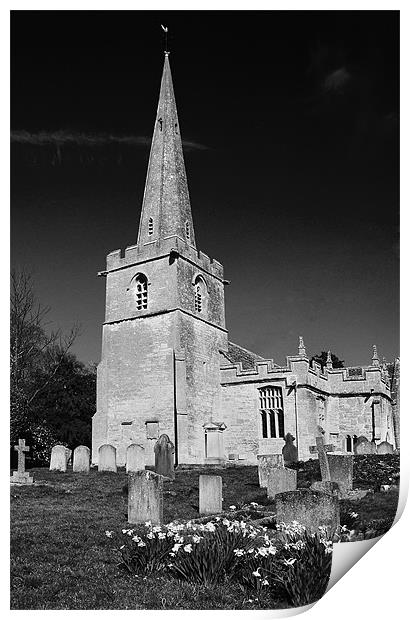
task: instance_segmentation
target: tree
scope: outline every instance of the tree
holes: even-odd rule
[[[47,325],[46,319],[50,310],[49,306],[43,306],[37,301],[34,291],[32,276],[24,271],[13,271],[11,275],[10,330],[10,342],[11,440],[13,444],[21,436],[28,435],[33,422],[32,409],[35,399],[53,379],[63,361],[64,357],[74,342],[79,332],[79,328],[76,324],[66,336],[60,330],[54,331],[46,331]],[[58,354],[49,355],[52,350]],[[43,370],[40,376],[38,370]]]
[[[323,351],[319,354],[321,355],[317,354],[315,355],[311,358],[310,363],[314,360],[318,362],[321,366],[323,368],[325,367],[327,362],[328,353],[327,351]],[[340,360],[335,354],[331,353],[331,356],[333,368],[343,368],[344,366],[344,360]]]

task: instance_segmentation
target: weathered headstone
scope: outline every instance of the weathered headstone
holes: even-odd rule
[[[222,511],[222,476],[206,475],[199,475],[199,513],[204,515],[209,514],[215,514]]]
[[[274,498],[277,494],[289,491],[295,491],[297,487],[297,474],[296,470],[290,469],[283,467],[272,468],[268,473],[267,492],[268,498]]]
[[[14,446],[14,450],[18,452],[18,470],[13,472],[11,482],[15,483],[24,484],[33,484],[34,480],[32,476],[27,472],[25,470],[25,452],[27,452],[31,449],[25,445],[25,439],[18,439],[19,442],[17,446]]]
[[[377,445],[377,454],[393,454],[393,445],[386,441],[384,441]]]
[[[128,473],[128,522],[134,524],[142,523],[149,521],[154,524],[160,524],[163,520],[163,477],[153,472],[146,470]]]
[[[295,437],[291,433],[287,433],[285,437],[285,444],[282,449],[283,460],[285,465],[299,461],[298,460],[298,451],[297,447],[293,444]]]
[[[339,496],[339,486],[337,482],[329,481],[316,481],[311,484],[310,490],[314,491],[318,491],[323,493],[327,493],[333,495]]]
[[[332,539],[340,523],[339,499],[336,496],[307,489],[300,489],[295,491],[278,494],[275,498],[276,510],[276,523],[291,523],[295,521],[306,527],[306,529],[312,533],[316,532],[321,525],[326,528]]]
[[[52,448],[50,462],[50,471],[56,471],[67,472],[67,450],[66,446],[61,445],[57,445]]]
[[[377,454],[377,447],[375,443],[368,441],[366,437],[360,436],[354,448],[354,453],[358,455],[369,454]]]
[[[316,443],[319,461],[321,476],[323,481],[331,481],[330,471],[327,452],[326,453],[323,437],[319,436],[321,437],[316,437]]]
[[[267,488],[268,472],[275,467],[283,467],[284,465],[283,454],[269,454],[265,455],[257,455],[258,469],[259,484],[261,488]]]
[[[159,438],[154,447],[155,461],[155,472],[158,474],[172,479],[175,478],[174,465],[174,446],[167,434],[162,434]]]
[[[127,447],[126,456],[126,472],[134,472],[146,469],[145,468],[145,451],[144,446],[137,444],[131,444]]]
[[[81,445],[74,449],[73,464],[73,472],[84,472],[88,473],[90,469],[90,449],[86,446]]]
[[[341,495],[342,496],[353,488],[353,455],[343,454],[327,454],[331,481],[338,483]]]
[[[100,446],[98,452],[98,472],[105,471],[117,472],[116,455],[116,448],[109,444],[105,444]]]

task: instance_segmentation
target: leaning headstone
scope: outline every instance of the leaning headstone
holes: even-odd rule
[[[324,441],[322,436],[318,436],[320,437],[316,437],[316,443],[320,467],[321,477],[323,481],[329,481],[331,480],[329,464],[328,459],[328,455],[326,451]]]
[[[90,469],[90,449],[86,446],[81,445],[74,449],[73,464],[73,472],[84,472],[88,473]]]
[[[285,465],[293,463],[298,461],[298,451],[297,447],[293,444],[295,437],[291,433],[287,433],[285,437],[285,444],[282,449],[283,460]]]
[[[155,461],[155,472],[158,474],[172,479],[175,478],[174,465],[174,453],[175,451],[174,446],[167,434],[162,434],[159,438],[154,447]]]
[[[222,512],[222,476],[206,475],[199,475],[199,513],[205,515],[210,514],[214,514]]]
[[[278,467],[270,470],[268,474],[267,489],[267,497],[273,499],[277,494],[289,491],[295,491],[297,487],[297,474],[296,470],[290,469],[284,467],[280,468]]]
[[[127,447],[126,456],[126,472],[134,472],[146,469],[145,468],[145,451],[144,446],[137,444],[131,444]]]
[[[50,471],[56,471],[67,472],[67,450],[66,446],[61,445],[57,445],[52,448],[50,462]]]
[[[393,454],[393,445],[386,441],[384,441],[377,445],[377,454]]]
[[[295,491],[279,494],[275,496],[276,512],[276,523],[291,523],[295,521],[306,527],[306,529],[312,533],[317,532],[319,527],[324,526],[332,539],[340,523],[339,499],[336,496],[307,489],[300,489]]]
[[[337,482],[329,481],[316,481],[311,483],[310,489],[313,491],[318,491],[323,493],[327,493],[339,497],[339,485]]]
[[[377,452],[377,447],[375,443],[373,442],[369,442],[364,436],[363,438],[359,438],[359,439],[354,449],[355,454],[360,455],[372,454],[376,454]]]
[[[163,477],[153,472],[146,470],[141,471],[130,472],[128,476],[128,522],[134,524],[142,523],[149,521],[154,524],[161,524],[163,520]]]
[[[27,472],[25,470],[25,452],[27,452],[31,449],[25,445],[25,439],[18,439],[19,442],[17,446],[14,446],[14,450],[18,452],[18,470],[13,472],[11,482],[21,484],[26,484],[28,485],[33,484],[34,480],[32,476]]]
[[[283,467],[284,463],[283,456],[282,454],[269,454],[265,455],[257,455],[258,469],[259,484],[261,488],[266,488],[267,484],[268,474],[271,469],[278,467]]]
[[[354,458],[353,455],[343,454],[327,454],[331,481],[338,483],[340,491],[342,497],[353,488],[353,462]]]
[[[116,455],[116,448],[109,444],[105,444],[100,446],[98,452],[98,472],[104,471],[117,472]]]

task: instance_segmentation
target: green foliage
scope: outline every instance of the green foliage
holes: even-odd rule
[[[186,524],[172,524],[152,527],[150,523],[146,523],[146,529],[136,535],[136,530],[122,530],[129,539],[119,549],[124,567],[132,574],[150,574],[156,571],[165,570],[175,577],[192,584],[198,584],[209,587],[226,581],[235,582],[248,594],[255,593],[262,597],[272,589],[292,606],[300,606],[316,601],[326,590],[331,568],[331,541],[327,540],[324,530],[312,536],[301,526],[295,523],[289,526],[278,525],[279,532],[267,534],[267,528],[254,526],[248,522],[217,518],[202,525],[190,522]],[[107,536],[112,537],[113,532],[106,532]]]

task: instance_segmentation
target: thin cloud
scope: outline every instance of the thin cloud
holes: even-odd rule
[[[78,132],[61,129],[63,130],[51,131],[42,130],[37,132],[30,132],[26,130],[11,130],[11,142],[15,144],[21,144],[37,146],[48,146],[61,147],[65,146],[96,147],[101,147],[113,144],[126,145],[139,147],[151,145],[151,138],[147,136],[121,135],[102,133],[98,134],[94,133]],[[192,141],[188,141],[182,140],[185,151],[203,150],[207,150],[208,146]]]

